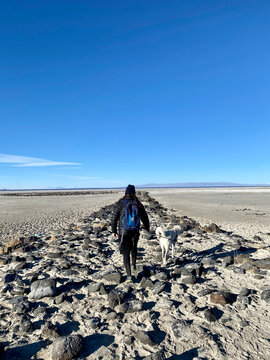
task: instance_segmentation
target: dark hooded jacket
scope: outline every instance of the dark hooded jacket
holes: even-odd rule
[[[124,211],[125,205],[121,198],[117,203],[116,203],[112,217],[112,221],[111,224],[112,228],[112,232],[116,234],[118,231],[118,235],[122,234],[123,229],[122,224],[120,220],[124,215]],[[150,227],[149,223],[149,219],[144,207],[141,203],[141,202],[137,200],[138,207],[140,219],[142,222],[146,230],[149,231],[149,227]],[[132,201],[135,199],[132,197],[127,197],[124,199],[127,199]]]

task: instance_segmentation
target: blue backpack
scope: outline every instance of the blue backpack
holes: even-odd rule
[[[138,205],[136,200],[129,200],[125,199],[123,200],[124,206],[124,214],[122,217],[122,225],[125,230],[139,230],[140,226],[140,219]]]

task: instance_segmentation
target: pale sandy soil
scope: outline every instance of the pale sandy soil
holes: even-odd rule
[[[88,216],[93,212],[98,210],[103,206],[113,203],[121,197],[123,192],[119,193],[116,190],[114,193],[89,195],[55,196],[42,196],[28,197],[20,196],[12,197],[0,196],[0,241],[4,241],[15,235],[24,236],[34,235],[35,233],[44,234],[51,231],[55,231],[66,228],[69,224],[78,222],[82,218]]]
[[[198,221],[203,225],[213,222],[220,226],[224,229],[241,235],[249,239],[256,235],[263,236],[270,240],[270,236],[266,234],[270,232],[270,188],[213,188],[209,189],[153,189],[149,190],[150,195],[167,207],[176,209],[179,214],[188,216]]]
[[[251,239],[256,235],[263,236],[265,240],[270,239],[270,197],[270,188],[212,188],[210,189],[152,189],[148,190],[151,196],[170,209],[176,209],[177,213],[193,218],[203,225],[213,222],[227,230]],[[26,197],[22,196],[10,197],[0,196],[0,240],[4,241],[8,237],[16,235],[32,235],[36,233],[43,233],[60,229],[67,227],[71,223],[75,223],[83,217],[87,216],[101,207],[115,202],[124,194],[124,190],[115,190],[113,194],[80,195],[64,196],[44,196]]]
[[[251,237],[258,233],[264,241],[256,239],[249,241],[232,236],[227,233],[201,233],[194,228],[188,231],[189,236],[180,235],[176,247],[176,257],[186,265],[176,265],[170,254],[166,269],[160,268],[160,246],[156,238],[150,240],[145,232],[141,233],[138,261],[138,268],[148,267],[155,270],[150,278],[154,287],[143,288],[137,279],[134,284],[124,283],[116,284],[115,280],[107,281],[105,274],[112,272],[123,273],[123,259],[118,249],[118,242],[113,240],[109,227],[110,219],[90,219],[91,227],[106,225],[101,238],[92,233],[90,237],[84,222],[65,234],[58,233],[58,241],[36,240],[36,244],[44,244],[33,253],[20,250],[1,256],[3,263],[0,267],[0,288],[1,320],[0,343],[5,343],[6,351],[3,360],[20,359],[51,359],[52,344],[40,341],[49,337],[41,334],[48,320],[59,329],[68,333],[83,335],[85,347],[80,359],[116,359],[115,353],[119,359],[156,358],[156,352],[163,349],[166,359],[193,359],[197,358],[213,360],[254,360],[269,359],[270,348],[269,341],[270,325],[269,321],[270,303],[261,294],[269,289],[269,269],[265,267],[252,268],[252,259],[263,259],[268,261],[270,248],[267,244],[265,231],[269,232],[270,190],[224,189],[152,189],[149,194],[169,208],[174,208],[179,215],[185,215],[198,220],[203,224],[215,222],[224,229]],[[0,226],[2,233],[15,230],[22,231],[56,230],[78,220],[104,205],[113,203],[123,195],[122,191],[113,194],[60,196],[0,198]],[[29,297],[30,279],[34,274],[58,280],[57,289],[59,295],[68,294],[67,300],[56,304],[56,297],[44,297],[42,301],[31,299],[28,316],[34,327],[32,331],[20,330],[27,318],[13,308],[14,297],[25,288],[24,298]],[[121,303],[112,310],[106,293],[88,291],[88,285],[103,281],[106,288],[129,293],[142,304],[144,309],[109,319],[111,313],[122,313]],[[205,272],[193,285],[185,281],[187,274],[183,269],[204,262]],[[223,305],[212,301],[210,293],[227,290],[236,297],[233,303]],[[153,346],[138,340],[139,330],[156,336],[157,344]],[[160,225],[165,227],[164,218],[153,211],[149,215],[153,230]],[[13,282],[9,278],[19,264],[17,258],[24,260],[27,266],[19,269]],[[216,310],[217,320],[209,322],[205,315],[205,310]],[[223,262],[229,254],[234,258],[234,265],[224,266]],[[157,293],[153,288],[162,282],[169,288]],[[247,296],[239,296],[245,287],[252,293]],[[71,265],[76,274],[65,271],[67,263]],[[239,260],[240,255],[249,255],[246,263]],[[175,275],[159,279],[162,272]],[[239,244],[252,252],[240,252]],[[93,319],[101,321],[99,327],[93,326]],[[34,260],[27,260],[28,255],[33,255]],[[169,218],[173,215],[174,211],[168,211]],[[129,337],[134,337],[134,341],[128,342]],[[90,251],[92,257],[84,256]],[[89,246],[84,248],[90,238]]]

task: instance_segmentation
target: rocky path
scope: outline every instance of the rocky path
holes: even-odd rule
[[[175,259],[170,259],[165,269],[161,267],[161,250],[154,233],[141,232],[137,277],[133,284],[126,283],[117,242],[112,239],[109,222],[113,205],[107,206],[87,217],[80,223],[70,225],[67,229],[38,237],[15,239],[1,248],[0,289],[0,352],[4,360],[21,359],[50,359],[54,360],[77,359],[153,359],[268,359],[270,348],[270,325],[269,321],[270,299],[269,272],[270,266],[269,249],[261,238],[256,237],[252,243],[239,236],[225,232],[213,224],[207,227],[202,227],[192,219],[178,216],[175,212],[164,208],[146,193],[141,193],[141,199],[150,215],[151,227],[180,224],[183,230],[178,240]]]

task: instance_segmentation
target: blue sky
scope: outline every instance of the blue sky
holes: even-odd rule
[[[270,65],[270,1],[163,0],[81,1],[16,1],[0,1],[0,129],[0,188],[95,187],[124,186],[128,183],[138,184],[153,183],[223,181],[242,183],[270,183],[269,151],[270,125],[269,119]]]

